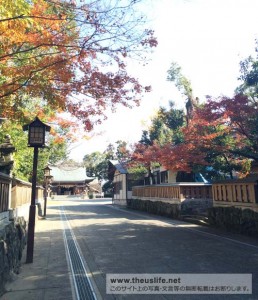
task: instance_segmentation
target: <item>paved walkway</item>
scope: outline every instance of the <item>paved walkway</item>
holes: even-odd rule
[[[167,295],[139,295],[106,295],[105,274],[127,273],[138,274],[158,273],[163,274],[168,273],[252,273],[254,279],[257,278],[257,252],[258,246],[257,242],[246,237],[226,233],[221,234],[208,228],[199,228],[195,225],[178,221],[166,219],[158,216],[152,217],[145,213],[122,210],[104,205],[83,207],[79,201],[75,207],[71,205],[64,206],[69,216],[69,220],[81,238],[79,239],[82,252],[87,258],[92,277],[97,285],[98,289],[94,288],[98,300],[119,299],[235,299],[253,299],[258,300],[256,279],[253,284],[253,295],[221,295],[217,296],[213,295]],[[2,296],[0,300],[72,300],[76,299],[71,279],[71,273],[67,263],[64,240],[63,227],[68,222],[64,221],[65,215],[60,208],[61,201],[49,201],[49,206],[47,210],[47,219],[38,220],[35,229],[34,260],[32,264],[25,264],[26,250],[24,248],[23,259],[20,274],[15,276],[13,281],[6,285],[7,292]],[[83,242],[83,236],[87,236],[87,244]],[[157,248],[152,245],[159,245]]]
[[[54,208],[48,209],[47,219],[38,219],[35,228],[34,251],[34,256],[33,263],[27,264],[25,263],[26,257],[26,247],[23,252],[22,264],[19,275],[14,275],[14,280],[5,286],[7,291],[0,299],[3,300],[64,300],[70,300],[74,299],[73,296],[72,286],[70,280],[70,273],[67,262],[63,236],[63,225],[60,219],[59,210]]]

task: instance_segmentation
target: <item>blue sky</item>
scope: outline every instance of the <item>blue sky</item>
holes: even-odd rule
[[[184,107],[184,100],[171,82],[166,81],[167,72],[172,62],[177,62],[182,68],[182,72],[192,83],[194,94],[204,101],[206,94],[215,97],[221,95],[232,96],[235,88],[239,83],[237,79],[239,75],[239,62],[250,55],[255,55],[255,41],[258,37],[258,20],[257,16],[258,6],[258,0],[145,0],[141,7],[150,20],[148,27],[152,27],[155,31],[159,44],[150,57],[151,61],[146,66],[142,66],[137,62],[130,62],[128,70],[144,84],[152,86],[152,92],[145,95],[139,107],[131,109],[119,107],[115,114],[111,114],[106,122],[95,128],[93,137],[86,141],[80,141],[74,145],[70,157],[80,162],[84,155],[96,151],[104,151],[109,143],[114,143],[118,140],[123,140],[131,143],[136,142],[140,139],[142,130],[146,128],[151,117],[160,106],[166,106],[171,99],[180,108]]]

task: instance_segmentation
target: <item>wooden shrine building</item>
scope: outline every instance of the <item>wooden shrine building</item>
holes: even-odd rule
[[[86,169],[83,167],[74,166],[62,165],[55,166],[51,165],[51,174],[53,177],[51,184],[52,195],[78,195],[87,192],[90,188],[90,183],[96,179],[93,177],[88,177],[86,174]]]

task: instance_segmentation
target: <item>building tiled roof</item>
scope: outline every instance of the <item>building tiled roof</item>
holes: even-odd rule
[[[111,164],[115,167],[117,171],[119,171],[120,174],[124,174],[128,173],[127,170],[123,165],[123,164],[116,160],[110,160]]]
[[[89,182],[95,179],[92,177],[88,177],[86,174],[86,169],[82,167],[68,166],[64,166],[60,165],[62,166],[50,166],[51,170],[51,176],[53,176],[52,182],[80,182],[84,181]]]

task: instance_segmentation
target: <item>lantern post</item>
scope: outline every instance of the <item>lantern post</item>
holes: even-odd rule
[[[51,127],[47,125],[40,121],[40,120],[37,116],[31,123],[23,126],[23,130],[28,132],[28,147],[34,147],[33,165],[32,176],[32,185],[31,202],[29,212],[28,234],[27,241],[27,252],[26,263],[33,263],[34,241],[35,224],[36,202],[35,204],[36,196],[37,173],[38,155],[38,149],[45,146],[45,134],[50,131]]]
[[[51,184],[51,179],[54,177],[50,175],[52,174],[50,174],[52,169],[48,166],[47,166],[43,169],[44,173],[45,188],[44,191],[44,218],[46,218],[47,199],[48,195],[48,189],[50,182]]]

